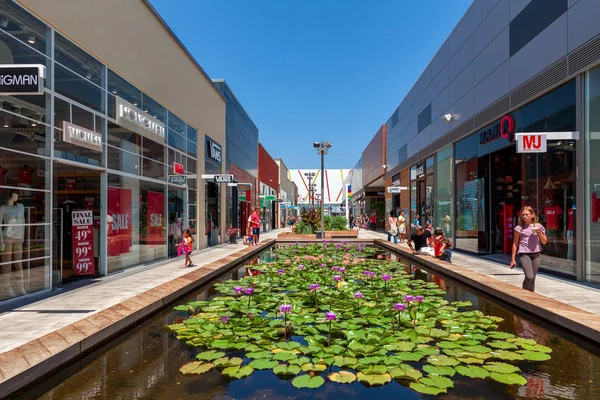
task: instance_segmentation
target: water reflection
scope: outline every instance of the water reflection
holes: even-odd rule
[[[49,399],[194,399],[361,399],[374,396],[378,399],[420,399],[420,395],[396,382],[377,389],[369,389],[356,382],[347,386],[328,382],[317,391],[297,390],[287,381],[281,380],[270,371],[256,371],[247,379],[230,382],[215,370],[196,377],[184,377],[179,372],[180,367],[193,359],[198,351],[188,346],[163,329],[165,325],[177,323],[188,317],[188,312],[167,310],[143,324],[134,331],[68,368],[19,398],[24,399],[40,398]],[[528,381],[527,385],[522,387],[508,386],[489,379],[483,380],[466,379],[457,374],[454,378],[455,388],[445,395],[444,399],[600,399],[600,360],[597,348],[554,327],[521,314],[470,290],[452,280],[436,275],[387,253],[385,259],[404,262],[406,270],[417,279],[432,282],[445,291],[447,301],[472,301],[475,308],[487,314],[501,317],[505,320],[498,325],[500,330],[531,338],[553,349],[552,359],[541,363],[525,362],[518,363]],[[264,255],[218,280],[239,279],[252,274],[255,264],[273,260],[272,255]],[[179,303],[197,300],[210,300],[218,294],[212,284]]]

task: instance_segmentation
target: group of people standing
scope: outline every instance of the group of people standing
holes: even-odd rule
[[[360,213],[355,217],[351,214],[349,218],[349,222],[351,229],[356,229],[358,230],[363,229],[367,229],[375,231],[376,230],[377,216],[374,211],[370,216],[364,213]]]

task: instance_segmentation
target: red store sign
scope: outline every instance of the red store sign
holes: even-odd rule
[[[184,175],[185,173],[185,171],[183,165],[176,162],[174,162],[173,165],[174,172],[175,174]]]
[[[72,231],[73,261],[74,275],[83,275],[94,274],[95,270],[94,253],[93,215],[93,210],[81,210],[79,211],[72,211]]]
[[[149,191],[147,193],[147,229],[146,240],[147,244],[154,244],[161,245],[165,243],[164,214],[165,205],[164,202],[164,194],[159,192]]]
[[[479,133],[479,141],[480,145],[488,143],[500,138],[504,138],[510,142],[514,141],[515,126],[515,122],[514,118],[510,115],[505,115],[499,122],[490,126]]]
[[[109,256],[117,256],[121,254],[130,252],[132,245],[132,191],[128,189],[108,187],[108,216],[107,239],[108,240],[107,249]]]

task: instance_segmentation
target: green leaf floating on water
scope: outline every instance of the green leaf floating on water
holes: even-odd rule
[[[495,372],[491,372],[490,375],[491,378],[499,382],[504,383],[510,385],[526,385],[527,383],[526,379],[520,375],[516,374],[503,374]]]
[[[262,358],[264,359],[256,359],[249,363],[249,367],[250,366],[256,370],[262,370],[271,369],[278,365],[279,365],[279,361],[270,360],[266,359]]]
[[[426,360],[431,364],[432,364],[436,366],[455,366],[461,364],[455,359],[447,356],[441,355],[437,356],[431,356]]]
[[[433,375],[429,375],[420,379],[419,382],[425,385],[442,389],[445,389],[454,387],[454,384],[452,380],[448,378],[443,376]]]
[[[523,344],[522,347],[523,349],[534,352],[547,353],[551,353],[552,349],[546,346],[541,345],[537,344],[535,345]]]
[[[416,362],[420,360],[424,357],[423,354],[419,353],[399,352],[394,354],[396,355],[394,356],[404,361],[409,361]]]
[[[293,359],[296,359],[297,357],[294,353],[288,352],[281,352],[274,354],[275,355],[271,358],[274,360],[281,361],[289,361]]]
[[[323,364],[315,363],[317,364],[309,363],[308,363],[301,365],[302,371],[307,372],[314,372],[319,373],[323,372],[327,369],[327,365]]]
[[[519,361],[524,360],[524,357],[520,354],[513,352],[504,350],[500,350],[498,351],[494,351],[490,354],[495,358],[497,358],[502,360],[515,361]]]
[[[280,342],[276,344],[277,347],[281,349],[289,350],[293,350],[298,348],[301,347],[301,344],[296,342],[290,341],[292,342]]]
[[[390,370],[389,373],[393,379],[418,381],[423,376],[422,373],[411,366],[404,364]]]
[[[318,376],[303,375],[297,377],[292,380],[292,385],[297,388],[306,388],[315,389],[323,385],[325,381],[322,377]]]
[[[267,359],[271,359],[274,357],[274,353],[273,353],[269,351],[262,351],[260,352],[246,353],[246,357],[248,358],[255,359],[260,359],[262,358]]]
[[[180,372],[184,375],[195,375],[202,374],[209,371],[215,367],[212,363],[192,362],[186,364],[180,368]]]
[[[388,350],[393,351],[408,352],[412,351],[415,347],[415,344],[414,344],[410,342],[398,342],[392,344],[384,345],[383,347]]]
[[[357,378],[355,374],[351,372],[347,371],[340,371],[338,372],[329,374],[328,377],[331,381],[339,383],[344,383],[346,384],[354,382]]]
[[[455,367],[456,372],[464,376],[472,378],[483,379],[489,377],[489,371],[479,366],[466,366],[460,365]]]
[[[310,362],[310,358],[306,357],[299,357],[301,358],[292,359],[288,361],[289,364],[302,365],[306,364]]]
[[[198,354],[195,359],[207,361],[212,361],[225,356],[225,353],[212,350],[208,351],[206,351]]]
[[[423,370],[429,374],[431,375],[450,376],[450,377],[454,376],[456,372],[454,368],[447,366],[437,366],[427,364],[427,365],[423,366]]]
[[[223,375],[230,378],[237,379],[241,379],[245,378],[249,376],[253,373],[254,369],[251,366],[247,365],[245,366],[237,366],[225,368],[222,372]]]
[[[514,337],[512,338],[507,339],[507,341],[515,344],[519,346],[528,345],[536,345],[537,343],[534,339],[523,338]]]
[[[274,367],[273,366],[273,371],[276,375],[285,376],[293,376],[299,374],[301,371],[301,367],[297,365],[289,365],[281,364]]]
[[[358,359],[351,357],[335,356],[334,359],[333,365],[339,367],[354,367],[354,365],[358,363]]]
[[[552,357],[549,354],[545,353],[530,351],[519,351],[519,352],[525,360],[536,361],[543,361],[548,360]]]
[[[392,380],[391,376],[387,373],[382,375],[366,375],[361,372],[357,372],[357,377],[358,381],[367,386],[374,386],[372,387],[382,386],[388,383]]]
[[[412,382],[409,387],[417,392],[424,394],[435,395],[443,394],[447,392],[446,389],[442,389],[440,388],[427,386],[421,383]]]
[[[489,346],[493,348],[502,349],[517,349],[517,347],[514,343],[498,341],[494,341],[492,342],[485,343]]]
[[[371,365],[373,366],[368,366],[361,368],[360,369],[361,372],[366,375],[381,375],[386,374],[388,369],[387,366],[383,365]]]
[[[490,338],[497,339],[510,339],[515,337],[515,335],[510,333],[502,332],[491,332],[486,335]]]
[[[218,368],[222,368],[241,365],[243,363],[243,359],[238,357],[228,358],[230,357],[222,357],[213,361],[213,364]]]
[[[497,362],[490,362],[490,363],[483,365],[483,368],[491,372],[495,372],[503,374],[508,374],[517,372],[521,372],[519,368],[513,365],[505,363]]]

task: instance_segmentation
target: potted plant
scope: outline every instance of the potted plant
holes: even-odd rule
[[[237,242],[237,236],[239,229],[237,228],[230,227],[227,231],[226,233],[229,238],[230,243],[236,244]]]

